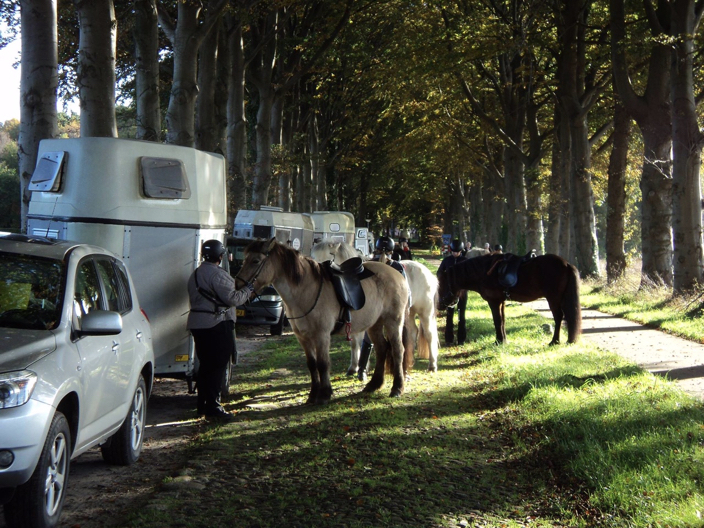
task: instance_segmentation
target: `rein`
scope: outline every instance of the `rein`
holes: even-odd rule
[[[305,317],[310,314],[317,305],[322,292],[324,282],[322,272],[320,275],[320,281],[317,295],[313,305],[311,307],[305,314],[295,317],[286,317],[290,320],[300,319]]]

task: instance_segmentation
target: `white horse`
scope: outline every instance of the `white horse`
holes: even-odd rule
[[[418,357],[429,360],[428,371],[437,372],[437,365],[439,342],[437,329],[436,310],[436,297],[438,289],[438,281],[435,275],[425,266],[419,262],[408,260],[402,260],[411,294],[410,317],[409,326],[412,342],[417,342]],[[312,246],[311,255],[316,261],[321,262],[331,260],[339,264],[352,257],[360,256],[359,252],[350,245],[344,242],[334,242],[324,241]],[[351,361],[347,372],[347,376],[354,376],[358,371],[361,345],[364,333],[351,335]],[[419,320],[420,330],[416,324],[416,315]]]

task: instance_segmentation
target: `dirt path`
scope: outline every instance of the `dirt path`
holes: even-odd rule
[[[186,380],[157,379],[149,403],[144,448],[136,465],[125,467],[104,464],[99,448],[94,448],[71,462],[69,486],[60,524],[62,528],[103,528],[120,525],[120,520],[124,518],[123,512],[129,509],[135,499],[149,495],[166,477],[171,477],[184,466],[187,446],[205,425],[204,420],[195,418],[196,396],[188,393]],[[264,334],[268,327],[238,327],[238,353],[242,364],[254,360],[253,353],[267,340],[282,339]],[[4,516],[0,514],[0,528],[5,528]]]
[[[636,323],[594,310],[582,310],[583,338],[591,341],[601,348],[614,352],[654,374],[667,377],[675,381],[682,390],[704,401],[704,345],[673,336],[661,331],[655,330]],[[552,321],[552,316],[545,299],[527,304]]]

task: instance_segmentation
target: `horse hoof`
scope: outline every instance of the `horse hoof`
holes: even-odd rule
[[[437,371],[437,366],[429,366],[427,370],[430,373],[436,373]]]
[[[350,369],[346,372],[346,376],[349,377],[355,376],[357,373],[356,369]]]
[[[390,394],[389,397],[392,398],[397,398],[402,396],[403,392],[403,390],[399,389],[393,389]]]
[[[367,380],[367,375],[366,371],[360,372],[357,376],[359,380],[359,381],[363,382]]]

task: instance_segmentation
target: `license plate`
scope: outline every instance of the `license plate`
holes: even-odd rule
[[[175,358],[175,362],[186,362],[189,360],[189,356],[187,355],[176,355]]]
[[[237,317],[241,317],[245,316],[245,310],[243,309],[237,309],[236,311],[236,315]]]

